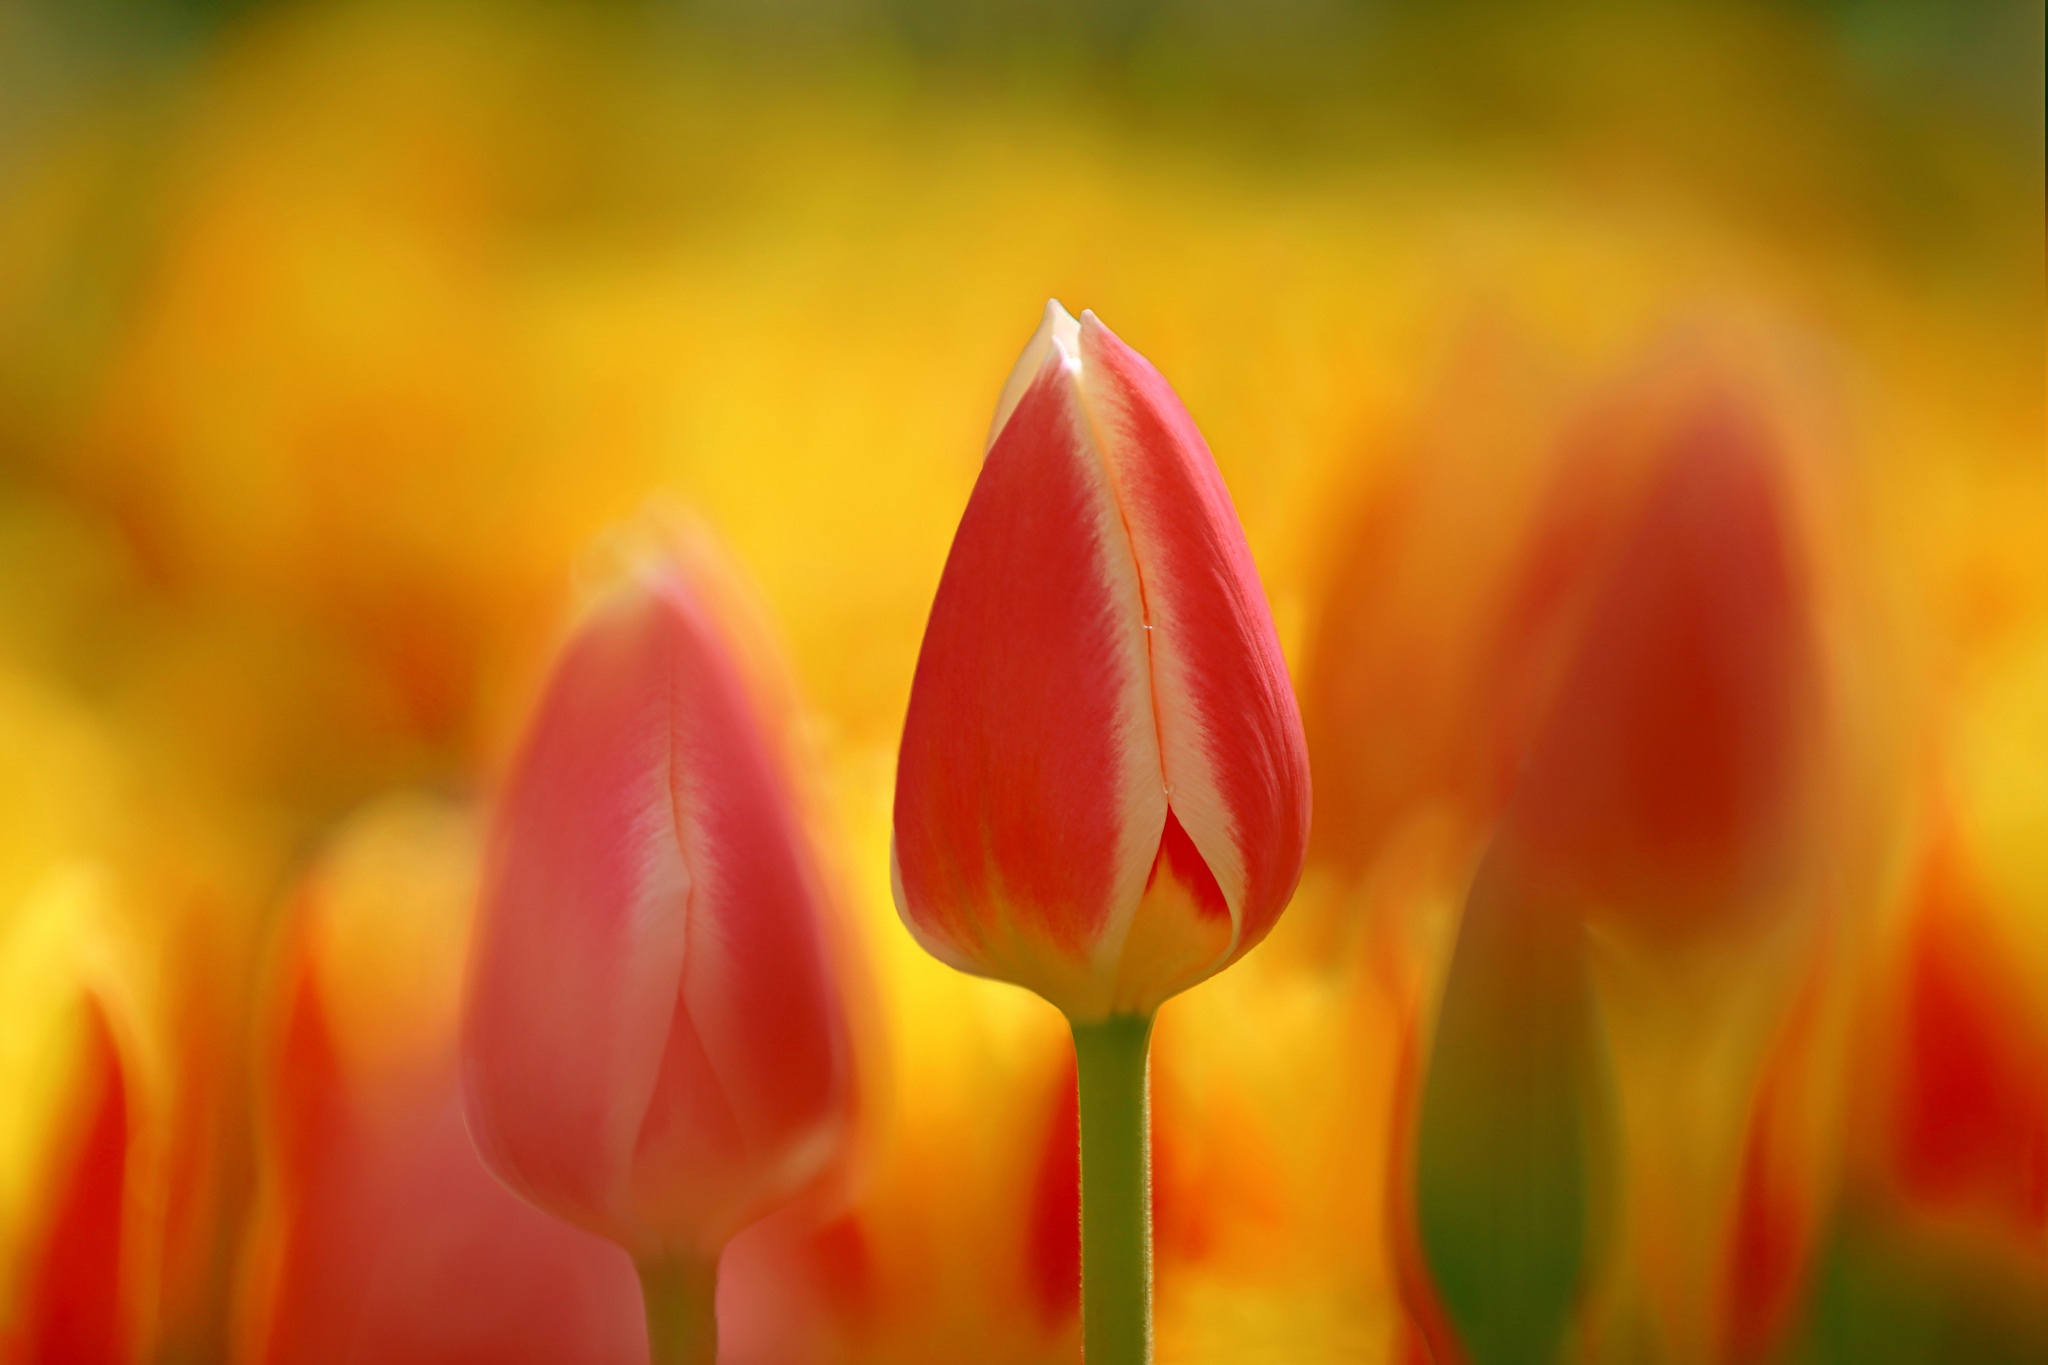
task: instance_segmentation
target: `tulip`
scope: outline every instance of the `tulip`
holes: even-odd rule
[[[1914,896],[1897,980],[1891,984],[1873,1070],[1889,1071],[1869,1129],[1880,1136],[1878,1160],[1902,1205],[1925,1216],[1945,1216],[1994,1246],[2048,1248],[2048,1009],[2007,938],[2009,910],[1997,904],[1956,833],[1944,831],[1929,851]],[[2048,1262],[2037,1266],[2048,1284]]]
[[[235,1359],[239,1365],[320,1365],[366,1359],[397,1365],[476,1360],[505,1365],[638,1365],[646,1358],[638,1283],[623,1251],[532,1208],[489,1175],[464,1131],[457,1088],[454,1025],[474,890],[476,840],[466,811],[420,797],[384,798],[348,820],[329,840],[295,897],[265,1011],[257,1085],[262,1187],[244,1259]]]
[[[1231,964],[1269,932],[1300,877],[1309,820],[1309,780],[1299,715],[1267,605],[1231,501],[1200,433],[1164,378],[1088,312],[1077,321],[1054,301],[1002,390],[983,464],[941,576],[914,677],[898,764],[892,867],[898,910],[916,940],[950,966],[1028,987],[1062,1010],[1074,1028],[1081,1116],[1085,1351],[1097,1363],[1150,1358],[1150,1270],[1146,1154],[1146,1050],[1152,1018],[1161,1002]]]
[[[47,870],[0,939],[0,1092],[9,1098],[0,1147],[0,1360],[116,1365],[150,1356],[156,1346],[166,1227],[162,1212],[170,1195],[164,1158],[167,1133],[166,1076],[149,971],[118,908],[113,880],[103,866],[82,863]]]
[[[1584,556],[1583,615],[1467,903],[1443,997],[1421,1119],[1416,1197],[1432,1274],[1465,1350],[1478,1363],[1553,1355],[1583,1303],[1589,1332],[1644,1336],[1675,1360],[1712,1350],[1724,1230],[1735,1224],[1743,1133],[1730,1099],[1754,1093],[1763,1051],[1799,978],[1785,944],[1797,943],[1816,763],[1827,724],[1802,524],[1768,414],[1717,387],[1684,392],[1666,416],[1647,403],[1616,412],[1647,432],[1639,486],[1601,553]],[[1615,1250],[1602,1246],[1600,1189],[1616,1189]],[[1602,1259],[1618,1267],[1613,1290],[1588,1296]],[[1541,935],[1518,947],[1506,933]],[[1514,927],[1502,906],[1530,921]]]
[[[1817,720],[1817,656],[1798,530],[1778,467],[1784,459],[1758,414],[1725,399],[1692,404],[1664,439],[1647,493],[1605,570],[1555,703],[1533,744],[1505,819],[1505,832],[1527,869],[1617,933],[1649,946],[1682,944],[1740,921],[1784,883],[1801,827],[1799,799]]]
[[[1812,1278],[1820,1310],[1811,1313],[1799,1358],[1811,1360],[2025,1362],[2048,1360],[2048,1018],[2038,965],[2029,959],[2029,906],[2005,902],[1970,841],[1976,831],[1953,810],[1937,808],[1909,886],[1897,935],[1882,941],[1853,1032],[1843,1197]]]
[[[504,791],[485,865],[465,1016],[461,1064],[470,1130],[487,1165],[514,1190],[556,1216],[622,1244],[640,1264],[654,1361],[714,1359],[713,1297],[719,1251],[741,1227],[825,1184],[839,1169],[853,1121],[853,1056],[826,940],[825,891],[770,724],[777,718],[705,565],[646,564],[596,604],[557,661]]]

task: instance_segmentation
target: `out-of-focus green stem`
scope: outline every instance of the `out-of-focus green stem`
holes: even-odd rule
[[[1081,1158],[1082,1252],[1084,1358],[1088,1365],[1148,1365],[1152,1358],[1152,1241],[1150,1192],[1147,1054],[1153,1016],[1128,1014],[1072,1025],[1077,1061]]]
[[[715,1365],[718,1352],[715,1303],[718,1255],[684,1252],[636,1260],[636,1266],[642,1286],[649,1342],[649,1365]]]

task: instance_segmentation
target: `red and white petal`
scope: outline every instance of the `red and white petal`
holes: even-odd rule
[[[657,590],[676,621],[670,701],[674,749],[670,769],[684,861],[692,875],[686,948],[662,1066],[640,1129],[634,1184],[653,1223],[666,1232],[688,1228],[708,1251],[825,1169],[851,1113],[851,1060],[821,927],[825,895],[777,753],[770,748],[756,699],[723,643],[725,634],[681,583],[669,578]]]
[[[1172,810],[1221,891],[1235,925],[1233,941],[1217,968],[1261,939],[1284,907],[1300,875],[1309,818],[1309,778],[1299,713],[1263,590],[1227,490],[1200,433],[1164,377],[1088,312],[1080,323],[1083,389],[1110,463],[1134,547],[1150,631],[1152,677],[1165,784]]]
[[[678,836],[671,784],[670,694],[674,641],[661,605],[641,590],[625,588],[603,603],[569,643],[548,685],[505,792],[485,869],[462,1045],[469,1128],[488,1164],[529,1199],[569,1221],[622,1241],[633,1237],[627,1194],[632,1156],[661,1066],[685,959],[685,912],[692,888]]]
[[[899,908],[912,932],[946,962],[1031,987],[1079,1019],[1108,1010],[1115,950],[1149,876],[1165,815],[1145,616],[1136,562],[1099,437],[1079,392],[1079,358],[1068,352],[1050,309],[1044,359],[990,449],[949,554],[920,652],[900,754],[895,816]]]
[[[1027,343],[1006,380],[1000,393],[985,445],[985,453],[992,449],[1024,394],[1036,380],[1055,350],[1068,357],[1079,357],[1079,323],[1055,298],[1048,301],[1039,327]]]

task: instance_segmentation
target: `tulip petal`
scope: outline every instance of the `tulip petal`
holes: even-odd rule
[[[904,922],[929,951],[962,969],[1026,983],[1076,1017],[1096,1017],[1108,1008],[1110,966],[1156,856],[1166,814],[1139,579],[1121,509],[1077,382],[1077,363],[1056,337],[988,455],[948,557],[921,650],[900,755],[895,814],[895,870]]]
[[[489,1163],[516,1188],[557,1215],[614,1238],[630,1239],[634,1230],[617,1225],[634,1147],[658,1076],[685,955],[685,908],[691,894],[672,798],[670,723],[673,633],[661,628],[659,603],[644,594],[622,592],[601,606],[568,647],[551,680],[509,783],[486,867],[464,1047],[465,1086],[471,1130]]]
[[[593,612],[562,654],[503,799],[485,874],[463,1048],[469,1116],[481,1153],[503,1180],[549,1211],[642,1253],[707,1252],[832,1170],[853,1118],[853,1062],[821,924],[829,900],[789,785],[771,680],[748,668],[745,622],[718,610],[742,605],[668,557],[642,566]]]
[[[755,719],[746,683],[718,642],[723,634],[697,604],[670,584],[663,589],[670,608],[687,627],[676,634],[670,705],[675,749],[671,778],[686,864],[692,871],[688,947],[662,1065],[641,1130],[636,1181],[657,1207],[674,1198],[703,1210],[677,1222],[728,1234],[759,1214],[759,1202],[784,1198],[823,1167],[849,1107],[850,1061],[836,1018],[837,1000],[814,924],[822,888],[785,792],[783,777]],[[712,1150],[730,1143],[733,1156],[721,1164],[692,1149],[707,1142]]]
[[[1163,376],[1088,312],[1079,324],[1083,383],[1090,413],[1102,434],[1139,568],[1165,787],[1174,813],[1220,888],[1235,926],[1228,956],[1239,955],[1265,935],[1284,907],[1300,875],[1309,811],[1309,780],[1299,713],[1262,587],[1226,487],[1195,424]]]
[[[1119,953],[1112,1011],[1147,1012],[1163,1000],[1214,973],[1230,954],[1236,937],[1232,917],[1219,885],[1175,814],[1169,809],[1157,856],[1141,900]]]
[[[498,1365],[638,1365],[647,1359],[639,1284],[622,1251],[554,1220],[513,1197],[480,1166],[452,1101],[436,1117],[412,1116],[409,1150],[394,1154],[385,1195],[394,1201],[393,1224],[355,1272],[365,1279],[356,1312],[337,1322],[321,1324],[344,1350],[335,1359],[384,1365],[443,1365],[451,1361],[488,1361]]]
[[[1006,380],[1000,393],[985,445],[985,452],[992,449],[1022,397],[1037,378],[1056,348],[1066,356],[1079,356],[1079,324],[1057,300],[1049,300],[1039,327],[1027,344]]]
[[[60,1175],[49,1221],[31,1262],[22,1318],[9,1333],[23,1360],[75,1362],[79,1365],[114,1365],[132,1354],[126,1339],[122,1285],[123,1200],[134,1196],[128,1188],[130,1095],[112,1030],[98,1002],[87,999],[81,1124],[73,1140],[70,1170]]]

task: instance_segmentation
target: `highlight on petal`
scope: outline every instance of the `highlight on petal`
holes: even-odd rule
[[[851,1047],[825,925],[828,896],[782,766],[746,678],[722,648],[727,633],[671,579],[671,610],[693,618],[674,677],[672,780],[685,864],[692,870],[688,947],[662,1065],[635,1143],[635,1195],[654,1227],[697,1227],[706,1237],[728,1235],[818,1176],[848,1139],[853,1102]],[[736,1143],[715,1179],[691,1153],[701,1134],[683,1135],[702,1115],[715,1147]]]
[[[674,650],[657,597],[626,588],[600,603],[570,643],[553,675],[510,779],[486,859],[466,1011],[465,1092],[473,1134],[488,1163],[514,1187],[557,1216],[617,1239],[633,1235],[628,1196],[635,1138],[653,1091],[682,972],[690,878],[684,867],[671,787],[670,682]]]
[[[985,445],[985,451],[992,449],[1022,398],[1048,364],[1078,362],[1080,323],[1067,312],[1057,299],[1048,300],[1040,326],[1027,343],[1001,389]]]

